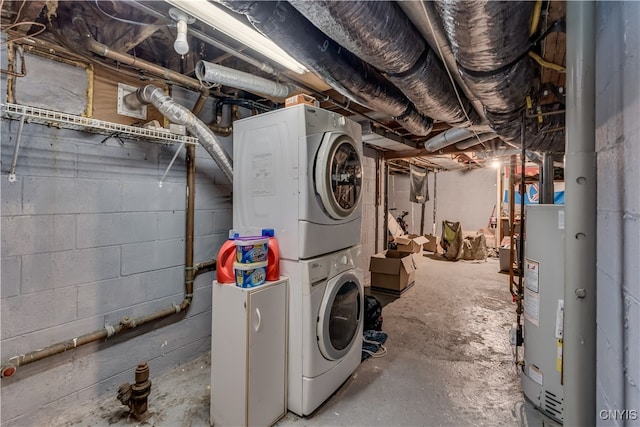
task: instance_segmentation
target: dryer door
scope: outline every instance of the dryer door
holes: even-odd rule
[[[329,360],[337,360],[346,355],[351,348],[355,339],[362,339],[357,334],[362,317],[361,300],[362,302],[361,286],[357,277],[350,273],[344,273],[330,280],[327,285],[319,313],[317,327],[318,344],[322,355]]]
[[[315,163],[315,189],[322,201],[324,208],[333,219],[343,219],[349,216],[356,208],[360,202],[362,179],[362,161],[355,142],[346,134],[335,132],[327,132],[323,138],[318,151]]]

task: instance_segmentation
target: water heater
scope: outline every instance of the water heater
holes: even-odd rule
[[[526,226],[524,273],[524,365],[521,377],[523,393],[537,408],[550,417],[559,422],[563,422],[563,382],[562,371],[563,367],[562,348],[564,277],[564,205],[528,205],[525,212]]]

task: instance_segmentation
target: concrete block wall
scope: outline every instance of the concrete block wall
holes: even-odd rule
[[[103,328],[105,323],[116,325],[123,316],[138,316],[182,302],[184,289],[185,173],[184,154],[180,155],[160,188],[158,183],[177,147],[106,136],[25,123],[17,164],[17,182],[9,183],[7,179],[19,123],[2,119],[1,143],[1,259],[1,360]],[[58,407],[70,402],[77,404],[107,392],[115,398],[119,384],[133,381],[137,363],[148,361],[153,377],[210,349],[211,285],[215,273],[207,273],[196,278],[193,304],[187,312],[152,325],[21,367],[13,377],[2,379],[1,396],[1,417],[3,425],[44,425],[42,420],[53,420]],[[197,148],[195,263],[214,258],[232,225],[231,186],[208,154],[201,147]],[[195,103],[195,95],[185,91],[173,94],[177,100],[189,108]],[[221,141],[231,155],[231,137]],[[211,114],[210,102],[203,114]]]
[[[597,419],[600,426],[640,426],[640,206],[640,26],[640,2],[598,2],[596,12],[596,135],[598,193],[597,204],[597,292]],[[609,411],[635,411],[635,415]]]
[[[487,228],[488,223],[496,200],[496,173],[494,168],[482,168],[465,171],[452,171],[438,172],[436,180],[433,173],[429,173],[428,178],[429,200],[425,205],[424,233],[430,233],[432,229],[433,217],[434,195],[436,196],[436,235],[442,235],[442,220],[460,221],[464,232],[474,232],[481,228]],[[404,210],[409,212],[407,218],[410,233],[419,233],[421,221],[421,205],[409,201],[409,188],[410,184],[408,175],[392,175],[390,179],[389,208],[396,208],[392,213],[396,218]],[[437,193],[434,193],[434,182],[437,184]]]
[[[364,147],[363,165],[362,204],[362,211],[361,244],[362,248],[361,259],[361,266],[364,272],[365,286],[370,286],[369,260],[372,255],[383,250],[384,241],[383,239],[386,234],[386,224],[384,221],[383,204],[376,210],[376,167],[377,151],[369,147]],[[376,249],[376,237],[375,218],[378,214],[378,246]]]

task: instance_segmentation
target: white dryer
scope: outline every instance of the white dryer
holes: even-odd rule
[[[339,388],[360,364],[362,344],[364,299],[363,273],[356,263],[362,248],[358,246],[312,259],[296,261],[281,260],[281,270],[291,281],[290,293],[289,306],[290,313],[289,330],[288,380],[288,410],[302,416],[309,415]]]
[[[233,154],[234,171],[233,194],[233,228],[245,235],[259,235],[262,228],[273,228],[279,243],[281,259],[306,259],[360,244],[361,222],[362,146],[360,125],[336,113],[306,105],[299,105],[234,121]]]

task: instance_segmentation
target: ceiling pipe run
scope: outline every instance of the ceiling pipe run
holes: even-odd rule
[[[411,133],[421,136],[426,136],[432,131],[433,121],[419,112],[411,101],[395,86],[388,81],[381,73],[320,31],[287,2],[268,2],[220,0],[221,3],[235,12],[245,14],[256,28],[276,43],[299,62],[319,75],[326,83],[346,97],[366,107],[389,115]]]
[[[267,79],[220,65],[204,61],[199,61],[195,67],[195,72],[196,76],[199,80],[243,90],[261,95],[278,98],[286,98],[297,88],[291,84],[284,84],[271,81]]]
[[[213,38],[190,26],[187,30],[188,34],[229,54],[253,66],[266,73],[276,75],[280,73],[268,64],[258,60],[244,53]],[[150,15],[159,20],[169,23],[170,21],[164,13],[159,12],[145,4],[144,4],[137,0],[130,2],[131,6]]]
[[[476,138],[476,133],[465,129],[457,128],[451,128],[427,140],[424,145],[426,150],[430,152],[434,152],[456,143],[472,138]]]
[[[216,163],[230,182],[233,182],[233,172],[232,161],[219,142],[217,138],[209,128],[189,110],[175,101],[170,97],[161,89],[152,85],[147,85],[128,95],[124,99],[125,103],[131,108],[135,109],[146,104],[152,104],[166,117],[172,122],[177,124],[184,125],[191,134],[198,138],[199,142],[211,156]]]
[[[420,112],[436,120],[449,123],[453,126],[462,126],[479,123],[480,119],[464,95],[458,100],[454,91],[455,83],[450,80],[439,59],[395,2],[377,1],[366,1],[362,2],[317,0],[318,1],[290,0],[291,4],[320,30],[336,42],[379,70],[412,101]]]
[[[98,55],[118,62],[129,66],[143,70],[149,73],[188,88],[198,91],[206,90],[198,80],[173,71],[125,53],[114,51],[107,46],[95,40],[79,10],[77,8],[74,12],[73,23],[80,34],[84,44],[88,50]]]

